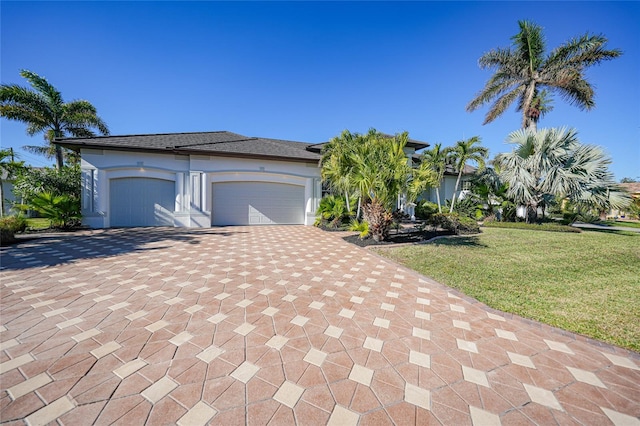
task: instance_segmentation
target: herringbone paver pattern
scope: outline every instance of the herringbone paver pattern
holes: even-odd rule
[[[227,227],[201,230],[161,229],[104,230],[40,238],[2,249],[0,345],[0,420],[7,423],[116,424],[244,425],[319,424],[351,425],[382,424],[506,425],[511,424],[640,424],[640,362],[638,354],[589,342],[580,337],[495,312],[427,278],[342,241],[338,236],[308,227]]]

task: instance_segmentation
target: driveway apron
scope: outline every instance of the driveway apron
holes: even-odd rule
[[[640,425],[640,355],[493,310],[406,268],[342,241],[337,235],[302,226],[262,226],[193,230],[166,228],[111,229],[45,236],[1,249],[0,292],[0,421],[12,424],[65,424],[294,425],[441,424],[446,425],[555,424]]]

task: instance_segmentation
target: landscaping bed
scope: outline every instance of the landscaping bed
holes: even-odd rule
[[[439,236],[446,236],[455,235],[450,231],[441,230],[435,231],[420,231],[413,228],[400,230],[399,232],[392,231],[388,238],[383,241],[376,241],[372,238],[361,239],[358,234],[345,237],[343,239],[348,242],[361,247],[374,246],[380,246],[410,243],[418,243],[425,242]]]

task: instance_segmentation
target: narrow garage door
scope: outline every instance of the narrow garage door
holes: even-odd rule
[[[213,213],[212,224],[217,226],[226,225],[294,224],[304,224],[304,213],[305,191],[303,186],[258,182],[227,182],[213,184]]]
[[[175,185],[173,181],[150,178],[119,178],[110,180],[110,225],[114,227],[151,226],[173,226],[173,214],[175,203]]]

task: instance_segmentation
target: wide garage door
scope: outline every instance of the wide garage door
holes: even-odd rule
[[[304,224],[304,216],[305,190],[303,186],[260,182],[226,182],[213,184],[213,213],[212,224],[217,226],[228,225],[293,224]]]
[[[150,178],[119,178],[110,180],[110,225],[114,227],[121,226],[125,227],[140,226],[173,226],[173,214],[175,203],[175,182],[167,180]]]

